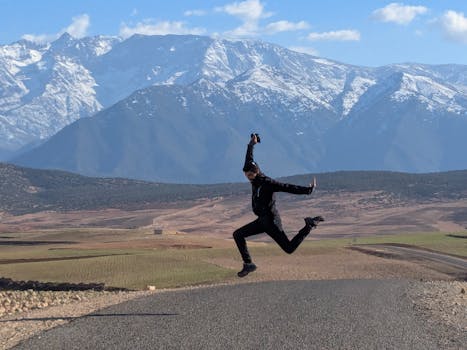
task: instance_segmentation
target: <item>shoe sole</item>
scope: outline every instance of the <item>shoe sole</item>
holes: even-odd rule
[[[255,268],[246,272],[242,273],[238,272],[240,273],[237,273],[237,276],[241,278],[247,276],[248,274],[253,272],[256,271],[256,266]]]

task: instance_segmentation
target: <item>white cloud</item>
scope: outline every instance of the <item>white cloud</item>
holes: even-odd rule
[[[50,35],[45,34],[41,34],[37,35],[33,34],[24,34],[23,36],[22,34],[22,39],[33,42],[40,43],[50,42],[56,40],[59,36],[56,34],[48,34]]]
[[[224,12],[228,14],[239,18],[244,21],[256,21],[261,18],[265,18],[270,17],[273,13],[264,13],[264,5],[258,0],[246,0],[241,2],[236,2],[226,5],[222,7],[217,7],[214,11],[220,12]]]
[[[226,33],[227,35],[238,36],[253,36],[258,35],[259,31],[260,31],[258,23],[260,19],[272,16],[272,13],[264,12],[264,5],[258,0],[248,0],[240,2],[236,2],[220,7],[215,8],[215,12],[223,12],[240,19],[244,23],[233,30]]]
[[[312,41],[360,41],[360,32],[355,30],[337,30],[339,31],[320,32],[322,33],[313,32],[308,35],[307,38]]]
[[[72,18],[72,24],[69,25],[64,31],[76,38],[81,38],[85,36],[90,25],[90,20],[89,15],[85,14],[78,16]]]
[[[450,10],[444,13],[442,17],[437,20],[437,22],[440,26],[445,36],[450,40],[467,44],[467,17],[461,12],[457,12]]]
[[[246,0],[244,1],[231,3],[224,6],[215,8],[215,12],[222,12],[238,18],[243,22],[241,25],[234,29],[225,33],[226,35],[238,37],[256,36],[260,34],[273,34],[288,31],[295,31],[309,28],[308,23],[304,21],[296,22],[291,22],[284,20],[273,22],[268,24],[264,27],[260,26],[259,20],[271,17],[274,13],[265,11],[265,5],[259,0]]]
[[[247,22],[240,26],[230,31],[225,32],[226,36],[241,37],[246,37],[255,36],[259,35],[260,29],[259,31],[259,27],[257,23]]]
[[[65,28],[61,29],[58,33],[52,34],[26,34],[22,36],[23,39],[28,40],[34,42],[50,42],[55,40],[59,37],[66,32],[72,36],[76,38],[81,38],[87,35],[87,31],[90,25],[90,17],[86,14],[81,14],[83,15],[76,16],[72,18],[72,23]]]
[[[314,56],[319,56],[319,52],[315,49],[310,47],[298,46],[293,46],[288,48],[290,49],[290,50],[302,53],[308,54]]]
[[[147,20],[142,22],[137,23],[134,27],[127,26],[124,22],[121,26],[119,35],[124,38],[128,38],[134,34],[155,35],[178,34],[186,34],[201,35],[206,33],[206,30],[203,28],[188,28],[184,22],[176,21],[166,21],[154,22],[151,20]]]
[[[283,20],[275,22],[271,23],[270,23],[265,27],[264,32],[268,34],[272,34],[280,32],[291,31],[295,31],[300,30],[307,29],[310,27],[308,23],[304,21],[297,22],[295,23]]]
[[[193,16],[204,16],[208,13],[206,11],[202,10],[188,10],[184,12],[184,16],[188,16],[186,17]]]
[[[401,3],[392,3],[382,8],[375,10],[372,14],[372,18],[384,22],[391,22],[404,25],[409,23],[413,21],[416,16],[426,13],[428,10],[428,8],[421,6],[408,6]]]

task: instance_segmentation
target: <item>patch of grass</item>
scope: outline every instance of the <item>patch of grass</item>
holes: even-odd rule
[[[54,259],[58,258],[75,257],[97,256],[114,255],[136,254],[137,253],[143,252],[143,250],[115,249],[51,249],[47,247],[7,247],[10,249],[4,249],[0,250],[1,260],[16,259],[45,259],[50,258]]]
[[[406,244],[420,247],[446,253],[467,257],[467,243],[465,239],[458,238],[449,236],[447,233],[439,232],[433,232],[431,233],[417,233],[366,237],[361,237],[357,238],[352,241],[353,244],[374,244],[389,243]]]
[[[26,247],[1,247],[0,254],[3,259],[26,259],[72,257],[90,257],[84,259],[47,261],[9,264],[0,264],[0,276],[20,280],[35,280],[53,282],[65,282],[82,283],[103,282],[107,286],[134,289],[143,289],[148,285],[154,285],[158,288],[169,288],[192,285],[220,282],[235,278],[235,271],[211,264],[212,259],[219,258],[231,259],[241,264],[241,259],[233,240],[230,248],[191,249],[172,249],[168,248],[146,249],[74,249],[50,249],[46,246]],[[366,237],[313,240],[306,241],[294,254],[298,256],[328,254],[339,254],[339,250],[354,244],[370,244],[391,243],[408,244],[451,254],[467,257],[467,243],[465,239],[452,237],[445,233],[437,232],[433,233],[415,233]],[[273,257],[283,254],[275,243],[264,245],[248,245],[254,257]]]
[[[314,240],[306,240],[294,254],[308,255],[306,254],[329,254],[345,247],[357,244],[381,244],[385,243],[406,244],[450,254],[467,257],[467,240],[450,236],[449,233],[441,232],[423,232],[421,233],[413,233],[389,235],[383,235],[364,237],[355,237],[331,239]],[[273,254],[277,254],[276,249],[281,249],[272,244],[265,247],[252,248],[251,251],[260,256],[268,256]],[[466,233],[457,233],[464,236]]]
[[[0,275],[17,280],[34,280],[56,282],[81,282],[85,283],[102,282],[108,286],[135,289],[143,289],[148,285],[154,285],[158,288],[166,288],[217,282],[222,281],[234,276],[234,271],[213,265],[191,257],[190,251],[186,251],[185,254],[175,254],[170,250],[159,250],[134,253],[126,251],[126,255],[115,255],[85,259],[26,263],[0,265]],[[94,255],[97,251],[91,251],[88,255]]]

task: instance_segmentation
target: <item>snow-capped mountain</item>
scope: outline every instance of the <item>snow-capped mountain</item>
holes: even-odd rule
[[[251,40],[228,40],[197,36],[151,36],[135,35],[126,40],[102,37],[75,39],[66,34],[50,45],[39,45],[24,41],[0,47],[0,148],[10,153],[29,144],[45,140],[75,120],[100,112],[94,117],[65,129],[74,150],[85,149],[90,137],[71,135],[77,128],[97,130],[105,114],[108,128],[117,129],[120,122],[131,133],[132,118],[146,118],[157,126],[144,125],[155,132],[149,136],[166,158],[183,159],[182,150],[174,153],[163,145],[164,136],[184,139],[181,128],[196,142],[187,149],[186,172],[181,171],[179,181],[203,182],[197,169],[204,161],[189,163],[200,156],[225,158],[227,149],[202,142],[213,129],[202,121],[210,115],[219,123],[215,132],[226,131],[231,137],[231,147],[240,140],[240,134],[254,129],[271,135],[275,155],[270,162],[273,174],[282,175],[298,172],[353,168],[368,169],[376,168],[411,171],[433,171],[467,167],[467,161],[450,153],[464,143],[455,143],[449,135],[437,135],[437,129],[467,130],[467,65],[447,65],[397,64],[377,68],[357,67],[288,50],[277,45]],[[162,180],[174,180],[160,175],[154,165],[143,176],[135,163],[130,175],[123,162],[100,172],[100,158],[87,164],[84,153],[72,163],[76,155],[62,153],[68,148],[60,143],[61,150],[53,148],[60,133],[39,149],[48,149],[48,157],[38,157],[35,150],[21,158],[21,163],[43,167],[55,167],[96,175],[102,174]],[[289,165],[288,171],[274,163],[279,160]],[[129,151],[112,143],[112,150]],[[168,101],[176,106],[176,113],[167,106]],[[118,119],[117,111],[131,119]],[[143,161],[140,156],[128,154],[125,159],[133,157]],[[137,140],[141,136],[134,133],[129,139]],[[145,159],[146,167],[155,160]],[[105,145],[108,139],[102,139],[97,143]],[[448,153],[452,161],[443,161]],[[104,137],[101,130],[95,137]],[[220,177],[209,181],[222,181]]]
[[[0,47],[0,151],[13,151],[30,143],[46,139],[67,125],[79,118],[92,115],[103,107],[97,98],[95,90],[96,82],[88,66],[97,57],[107,52],[119,40],[112,38],[98,37],[79,40],[72,38],[69,34],[65,34],[51,44],[40,45],[23,40],[13,44]]]

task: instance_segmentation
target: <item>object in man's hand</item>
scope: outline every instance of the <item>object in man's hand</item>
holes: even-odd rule
[[[251,134],[251,138],[252,137],[255,135],[257,139],[257,142],[260,143],[261,142],[260,135],[257,133],[253,133],[255,134]]]

